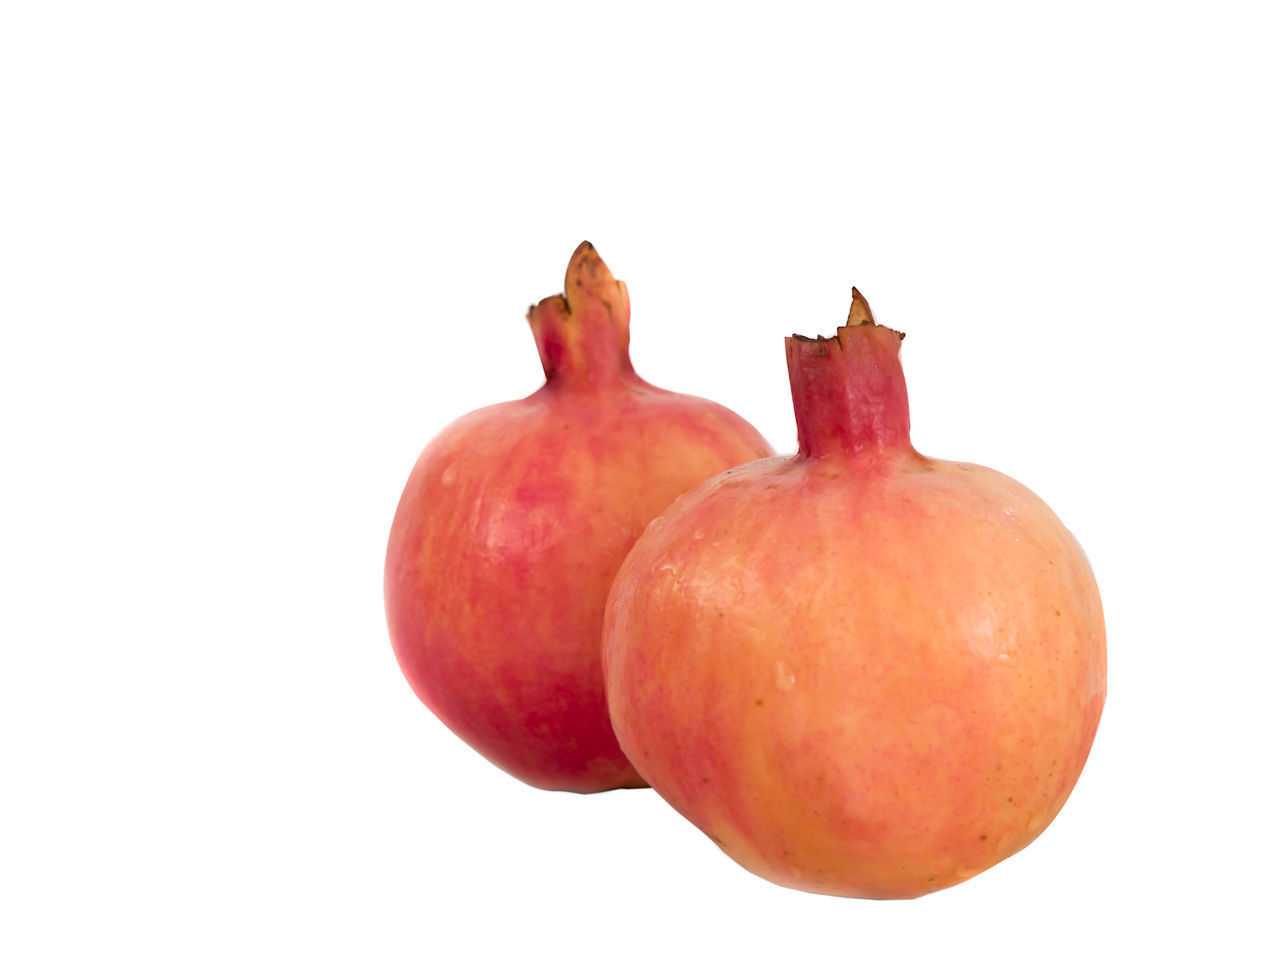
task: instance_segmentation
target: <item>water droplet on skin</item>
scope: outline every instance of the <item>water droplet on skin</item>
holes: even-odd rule
[[[452,486],[456,479],[456,463],[451,463],[443,472],[440,477],[441,486],[447,487]]]
[[[796,683],[796,678],[794,673],[783,660],[777,660],[775,667],[775,681],[777,688],[780,692],[788,693],[794,690]]]

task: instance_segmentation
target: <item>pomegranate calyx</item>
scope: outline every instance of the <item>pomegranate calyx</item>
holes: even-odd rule
[[[615,279],[591,243],[584,240],[575,251],[566,270],[564,293],[547,297],[529,308],[527,319],[532,329],[548,383],[576,382],[598,384],[634,376],[629,357],[629,296],[625,284]]]
[[[797,422],[800,456],[853,455],[892,448],[910,448],[908,403],[905,381],[898,354],[904,334],[876,323],[866,299],[854,288],[848,323],[839,327],[833,337],[793,335],[786,340],[787,361]]]

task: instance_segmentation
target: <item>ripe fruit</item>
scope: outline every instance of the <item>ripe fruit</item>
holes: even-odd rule
[[[605,598],[618,566],[647,523],[684,490],[732,465],[772,453],[758,433],[736,414],[712,402],[659,389],[635,376],[629,358],[629,298],[590,244],[582,243],[569,262],[564,295],[546,298],[528,314],[548,380],[528,398],[484,408],[456,420],[429,444],[412,471],[393,521],[386,559],[385,596],[390,635],[399,664],[416,693],[448,727],[495,764],[536,787],[587,792],[644,785],[618,747],[607,716],[600,662],[600,631]]]
[[[924,458],[910,445],[906,388],[898,356],[901,335],[877,324],[856,289],[849,321],[832,339],[788,338],[786,351],[801,445],[797,457],[762,460],[729,470],[681,497],[639,539],[616,578],[605,617],[604,662],[611,716],[623,750],[657,791],[744,867],[782,885],[837,895],[882,898],[913,897],[963,881],[1026,846],[1054,819],[1081,772],[1098,724],[1105,693],[1104,625],[1097,588],[1083,551],[1048,507],[1026,488],[989,468]]]

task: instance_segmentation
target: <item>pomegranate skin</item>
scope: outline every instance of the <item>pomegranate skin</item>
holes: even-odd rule
[[[450,729],[492,762],[522,780],[541,788],[588,792],[645,785],[618,747],[608,719],[600,661],[600,633],[604,604],[614,573],[645,525],[683,491],[728,467],[772,452],[758,433],[736,414],[712,402],[657,389],[633,374],[627,354],[629,304],[625,287],[614,280],[589,243],[575,252],[566,277],[567,296],[547,298],[529,313],[549,382],[528,398],[478,410],[452,423],[426,447],[411,473],[393,521],[386,558],[384,597],[395,657],[416,694]]]
[[[854,323],[826,342],[790,338],[788,351],[801,443],[798,457],[768,459],[731,469],[680,498],[640,538],[617,575],[603,627],[606,686],[615,732],[639,772],[659,793],[744,867],[779,884],[819,893],[872,898],[910,898],[949,886],[981,872],[1030,843],[1058,813],[1081,773],[1099,722],[1105,695],[1105,637],[1098,589],[1083,551],[1050,509],[1028,489],[992,469],[925,458],[909,446],[905,387],[897,357],[900,335],[876,325],[855,293]]]

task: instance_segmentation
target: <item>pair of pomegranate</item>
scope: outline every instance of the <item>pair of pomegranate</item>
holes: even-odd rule
[[[779,884],[828,894],[880,898],[915,897],[970,878],[1030,843],[1058,813],[1082,770],[1099,722],[1105,694],[1105,631],[1096,582],[1078,544],[1042,500],[1012,479],[984,467],[929,459],[912,448],[899,333],[877,324],[856,289],[847,323],[831,338],[788,337],[786,353],[799,436],[799,453],[780,458],[747,422],[716,403],[659,389],[636,376],[629,361],[629,294],[586,242],[569,261],[564,295],[546,298],[528,312],[548,382],[530,397],[477,410],[448,426],[420,455],[395,514],[386,560],[386,607],[395,654],[414,691],[447,726],[495,764],[537,787],[585,792],[650,785],[741,865]]]

